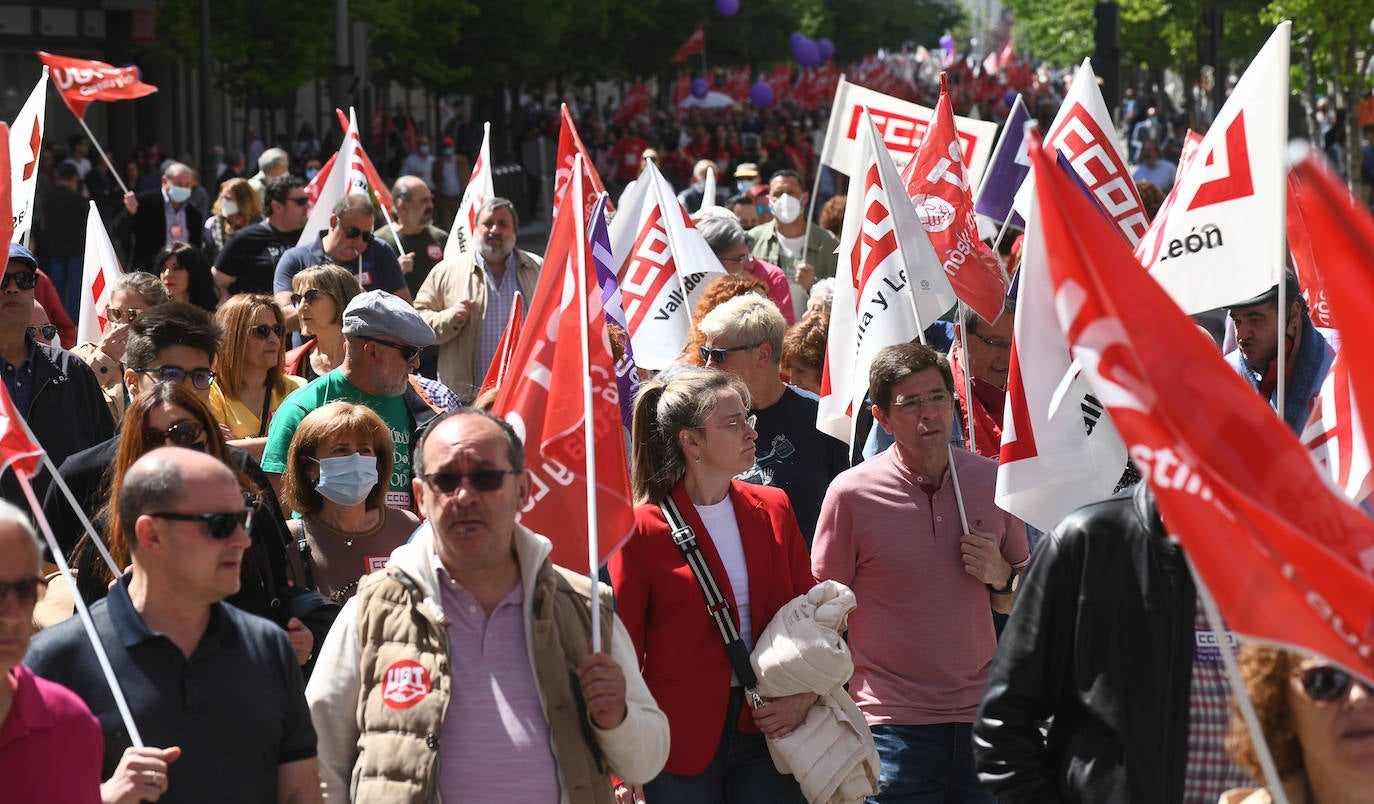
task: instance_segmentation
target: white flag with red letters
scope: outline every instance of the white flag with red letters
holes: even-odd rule
[[[350,109],[347,129],[336,158],[331,161],[328,174],[321,183],[306,223],[297,242],[298,246],[313,243],[321,231],[329,228],[329,222],[334,207],[344,196],[352,194],[368,194],[370,184],[362,162],[364,158],[354,111]]]
[[[44,66],[42,76],[14,120],[9,138],[13,227],[12,242],[22,242],[31,227],[34,210],[34,204],[45,123],[46,96],[49,72],[48,67]]]
[[[106,310],[110,303],[113,285],[123,273],[107,231],[94,202],[90,201],[89,205],[81,296],[79,306],[77,332],[77,343],[99,343],[106,321]]]
[[[490,122],[485,122],[482,144],[470,178],[464,190],[456,217],[449,231],[449,236],[444,249],[444,259],[452,259],[476,250],[475,234],[479,209],[484,203],[495,196],[490,153]]]

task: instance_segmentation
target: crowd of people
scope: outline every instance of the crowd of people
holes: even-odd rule
[[[994,504],[1016,302],[991,322],[966,309],[932,326],[924,343],[893,344],[876,355],[852,447],[815,429],[845,198],[833,182],[812,205],[819,119],[784,108],[631,120],[619,134],[592,120],[583,141],[614,193],[659,164],[724,273],[696,298],[692,329],[674,366],[641,379],[628,434],[635,528],[598,585],[550,561],[551,540],[518,522],[533,489],[520,434],[478,394],[518,297],[533,298],[543,259],[516,244],[523,210],[507,198],[488,198],[476,211],[472,250],[446,256],[445,202],[459,194],[432,159],[400,159],[388,224],[368,195],[345,195],[331,208],[326,229],[303,236],[310,200],[292,165],[312,150],[261,149],[255,176],[230,175],[197,207],[195,173],[180,161],[160,166],[158,183],[105,205],[128,270],[113,287],[99,340],[76,344],[58,322],[78,273],[50,237],[45,254],[12,243],[0,290],[0,379],[57,471],[31,479],[42,511],[32,511],[13,472],[0,480],[0,776],[17,801],[355,801],[796,802],[813,793],[817,769],[879,801],[1266,801],[1255,744],[1233,713],[1222,662],[1178,546],[1166,538],[1148,487],[1126,471],[1122,494],[1078,511],[1044,535]],[[1314,657],[1248,645],[1239,658],[1291,801],[1356,801],[1374,782],[1374,699],[1367,683]],[[1229,306],[1237,346],[1227,359],[1267,399],[1285,382],[1287,423],[1299,430],[1337,346],[1313,325],[1291,276],[1283,312],[1275,289]],[[858,604],[846,617],[852,673],[839,685],[766,698],[758,694],[777,672],[749,659],[784,610],[822,581],[845,586]],[[58,557],[34,535],[39,513],[76,574],[70,585],[44,561]],[[837,729],[864,749],[822,764]],[[1154,170],[1165,134],[1139,138],[1141,164]],[[70,159],[54,167],[57,183],[88,179]],[[716,170],[717,198],[703,194],[706,167]],[[1279,348],[1288,349],[1288,376],[1273,370]]]

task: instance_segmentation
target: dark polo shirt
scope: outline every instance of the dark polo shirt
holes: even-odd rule
[[[105,598],[90,607],[91,615],[145,744],[158,747],[181,746],[182,756],[169,766],[168,789],[159,802],[276,801],[278,765],[316,756],[316,737],[305,700],[303,678],[284,632],[272,623],[224,603],[214,604],[206,631],[189,659],[168,637],[151,631],[133,606],[127,588],[131,576],[125,574]],[[34,636],[24,662],[35,674],[71,689],[86,703],[100,723],[105,739],[102,778],[110,778],[131,741],[78,617],[73,617]]]

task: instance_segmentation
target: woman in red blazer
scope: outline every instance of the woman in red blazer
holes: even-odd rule
[[[748,647],[782,605],[809,590],[813,582],[806,547],[786,494],[779,489],[742,483],[732,478],[753,466],[756,435],[747,408],[748,392],[742,382],[725,372],[710,369],[682,371],[667,383],[647,382],[636,399],[634,422],[636,532],[609,564],[620,616],[635,645],[646,682],[670,723],[671,751],[663,773],[643,789],[649,804],[709,802],[801,802],[796,780],[775,770],[763,736],[781,737],[798,726],[817,696],[806,694],[773,700],[754,711],[746,707],[719,633],[705,607],[705,597],[673,539],[658,502],[671,495],[693,531],[712,574],[730,606],[733,619]]]

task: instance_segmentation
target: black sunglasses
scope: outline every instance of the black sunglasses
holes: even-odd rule
[[[240,526],[246,531],[250,529],[255,511],[255,506],[245,506],[242,510],[231,512],[206,513],[196,514],[169,512],[150,512],[146,515],[156,518],[178,521],[204,522],[207,526],[208,535],[214,540],[223,541],[231,538]]]
[[[713,361],[717,363],[722,363],[726,358],[729,353],[748,350],[756,348],[760,344],[754,344],[727,348],[711,348],[704,346],[699,346],[699,354],[704,364]]]
[[[1303,690],[1307,697],[1315,703],[1333,703],[1346,698],[1353,683],[1359,683],[1367,695],[1374,696],[1374,687],[1339,668],[1331,665],[1322,665],[1295,672],[1300,677]]]
[[[303,207],[309,205],[309,197],[304,195],[297,197],[289,197],[285,199],[286,203],[296,204]]]
[[[40,327],[30,326],[26,328],[27,335],[36,339],[41,334],[43,340],[51,343],[57,335],[58,331],[56,325],[51,324],[47,324]]]
[[[193,386],[199,390],[208,390],[213,383],[216,376],[214,371],[207,369],[196,369],[189,371],[173,366],[164,366],[149,368],[134,368],[134,372],[140,374],[154,374],[162,381],[180,384],[189,378]]]
[[[294,293],[290,296],[292,306],[298,307],[303,303],[309,303],[314,304],[324,292],[317,288],[312,288],[302,294]]]
[[[354,227],[345,227],[340,230],[346,239],[356,239],[361,238],[364,243],[371,243],[375,237],[371,231]]]
[[[37,601],[40,591],[48,585],[46,579],[36,576],[30,577],[8,582],[0,582],[0,602],[4,601],[11,592],[15,593],[19,601],[23,604],[33,604]]]
[[[254,337],[261,340],[266,340],[271,335],[275,335],[279,338],[283,337],[286,331],[284,326],[280,324],[275,324],[271,325],[256,325],[248,329],[249,334]]]
[[[414,347],[407,345],[396,343],[388,340],[367,336],[359,336],[361,340],[369,341],[390,347],[399,351],[404,360],[408,362],[416,358],[422,350],[421,347]]]
[[[193,420],[183,419],[175,422],[163,432],[149,427],[144,429],[144,444],[150,449],[170,443],[184,447],[202,449],[201,442],[205,435],[204,427],[200,423]]]
[[[444,495],[455,494],[466,479],[476,492],[491,492],[500,489],[507,475],[519,475],[520,471],[512,469],[491,469],[468,472],[439,472],[422,475],[420,479]]]
[[[36,287],[38,280],[38,276],[36,272],[32,271],[6,271],[0,281],[0,290],[7,289],[12,280],[19,290],[31,290]]]

